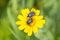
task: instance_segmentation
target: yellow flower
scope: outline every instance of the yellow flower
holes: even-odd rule
[[[17,28],[20,30],[25,30],[23,31],[29,35],[27,36],[31,36],[32,34],[32,32],[37,33],[38,32],[38,28],[43,28],[44,23],[45,25],[45,20],[43,20],[43,16],[39,16],[40,12],[40,10],[37,10],[33,8],[30,10],[27,8],[22,10],[21,9],[21,14],[23,15],[18,15],[18,19],[20,19],[15,23],[20,26]]]

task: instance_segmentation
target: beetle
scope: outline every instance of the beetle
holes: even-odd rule
[[[31,17],[35,15],[35,13],[34,12],[30,12],[28,15],[28,17]]]
[[[30,24],[32,22],[32,18],[29,18],[27,22],[27,24]]]
[[[27,17],[29,17],[28,21],[27,19],[27,24],[30,24],[32,21],[32,16],[36,15],[35,14],[34,12],[30,12]]]

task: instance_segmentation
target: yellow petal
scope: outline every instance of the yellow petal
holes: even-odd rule
[[[40,10],[36,10],[35,12],[37,16],[38,15],[40,14]]]
[[[35,25],[39,27],[39,28],[43,28],[44,23],[45,25],[45,20],[39,20],[41,21],[37,21]]]
[[[41,24],[45,24],[45,20],[41,20],[39,21]]]
[[[39,28],[43,28],[44,23],[45,25],[45,20],[43,20],[43,16],[33,16],[33,19],[36,21],[35,26]]]
[[[33,27],[33,32],[36,33],[38,32],[38,28],[37,27]]]
[[[37,11],[33,8],[32,7],[31,12],[34,12]]]
[[[24,30],[25,33],[29,32],[30,27],[28,26],[26,26],[26,28]]]
[[[35,12],[36,13],[34,14],[38,16],[40,14],[40,10],[37,10],[33,8],[32,7],[31,12]]]
[[[22,30],[26,27],[24,26],[19,26],[18,29],[20,30]]]
[[[43,24],[41,25],[39,25],[38,28],[43,28]]]
[[[39,19],[43,19],[43,16],[39,16],[38,15]]]
[[[30,12],[28,8],[26,9],[21,10],[22,15],[25,17],[27,17]]]
[[[32,29],[31,27],[28,33],[28,36],[31,36],[32,34]]]
[[[39,23],[41,24],[37,24],[35,25],[39,28],[43,28],[43,25],[45,24],[43,24]]]
[[[25,25],[27,23],[24,21],[17,21],[16,24],[19,25]]]
[[[32,17],[34,20],[38,20],[36,21],[43,19],[43,16],[34,16]]]
[[[25,20],[26,18],[24,16],[20,15],[18,15],[18,19],[21,20]]]
[[[16,24],[19,25],[23,22],[20,21],[17,21]]]

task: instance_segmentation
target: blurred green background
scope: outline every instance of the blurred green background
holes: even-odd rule
[[[0,0],[0,40],[60,40],[60,0]],[[23,31],[19,31],[17,27],[18,27],[15,23],[17,20],[17,16],[21,9],[25,9],[23,8],[35,8],[41,10],[41,15],[43,15],[45,20],[46,20],[46,25],[45,23],[44,28],[38,30],[40,31],[36,34],[34,34],[30,37],[27,36]]]

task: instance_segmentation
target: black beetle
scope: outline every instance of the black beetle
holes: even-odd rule
[[[31,17],[35,15],[35,13],[34,12],[30,12],[28,15],[28,17]]]
[[[30,24],[32,22],[32,18],[30,18],[27,20],[27,24]]]

